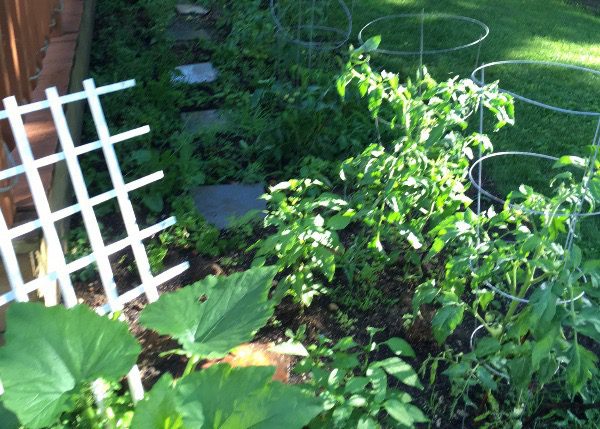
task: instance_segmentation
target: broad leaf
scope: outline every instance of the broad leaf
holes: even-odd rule
[[[530,306],[532,309],[531,316],[529,320],[530,329],[533,331],[537,329],[544,331],[550,329],[552,320],[556,313],[558,299],[552,292],[552,288],[545,284],[542,284],[542,286],[536,290],[535,290],[530,299]]]
[[[528,386],[531,381],[532,375],[532,369],[529,357],[519,357],[513,359],[508,362],[509,373],[511,377],[511,380],[514,385],[519,388],[524,388]]]
[[[500,344],[496,338],[490,337],[484,337],[477,341],[475,352],[478,358],[480,358],[496,353],[500,348]]]
[[[497,384],[494,380],[491,372],[484,366],[479,366],[476,370],[476,374],[479,380],[484,387],[489,390],[494,390],[497,388]]]
[[[393,337],[382,343],[387,345],[396,355],[410,357],[414,358],[416,356],[414,351],[408,342],[400,338],[396,337]]]
[[[365,377],[356,377],[352,377],[346,384],[344,388],[344,392],[353,394],[355,393],[362,392],[370,381]]]
[[[282,427],[301,429],[323,410],[322,401],[307,393],[297,386],[291,386],[272,381],[274,367],[255,367],[233,368],[225,364],[218,364],[183,378],[174,387],[170,376],[163,376],[151,391],[146,399],[137,405],[132,429],[197,429],[201,428],[222,429],[273,429]]]
[[[352,215],[347,215],[337,214],[327,220],[326,225],[328,229],[335,230],[342,230],[348,226],[353,219]]]
[[[173,386],[173,380],[170,374],[165,374],[161,378],[141,402],[137,404],[135,414],[132,423],[132,429],[150,429],[154,428],[167,429],[183,429],[183,417],[178,413]]]
[[[569,389],[573,394],[580,392],[584,385],[598,372],[595,364],[598,359],[596,355],[582,346],[581,345],[574,343],[568,353],[568,356],[570,360],[566,370],[566,378]]]
[[[187,353],[211,359],[223,357],[233,348],[252,339],[255,332],[264,326],[273,313],[273,302],[268,300],[268,293],[277,270],[273,267],[257,267],[241,273],[237,273],[227,277],[221,276],[212,276],[172,293],[163,295],[158,301],[147,306],[140,315],[140,323],[146,327],[176,339]]]
[[[322,402],[304,392],[301,388],[274,382],[267,388],[261,390],[241,401],[235,410],[234,414],[222,425],[222,429],[232,429],[247,428],[258,429],[303,428],[314,418],[323,411]]]
[[[371,52],[377,49],[381,42],[381,36],[377,35],[370,38],[360,47],[354,52],[358,52],[365,53]]]
[[[532,352],[532,359],[531,364],[534,371],[537,371],[540,367],[540,363],[549,357],[551,351],[555,343],[560,336],[560,328],[558,324],[556,324],[550,329],[544,332],[543,336],[541,338],[537,338],[533,345]]]
[[[418,375],[410,365],[399,358],[395,357],[391,357],[371,364],[371,368],[383,368],[388,373],[407,385],[421,389],[423,388],[418,378]]]
[[[391,417],[402,425],[410,427],[414,427],[414,423],[426,423],[428,420],[419,408],[411,404],[404,403],[400,401],[392,399],[393,400],[387,400],[384,404],[384,408]]]
[[[435,339],[439,344],[443,343],[446,339],[456,328],[461,322],[463,318],[464,308],[457,304],[450,303],[439,309],[432,320],[432,326]]]
[[[584,335],[593,339],[597,342],[600,342],[600,316],[596,307],[590,306],[582,309],[579,313],[574,326],[578,333]]]
[[[218,364],[182,379],[177,386],[177,401],[180,411],[184,417],[185,426],[191,428],[196,427],[198,410],[202,411],[205,426],[211,428],[221,427],[224,421],[233,414],[240,401],[257,391],[263,389],[270,381],[274,373],[274,367],[257,367],[233,368],[225,364]]]
[[[117,380],[126,375],[136,361],[140,348],[125,324],[99,316],[86,306],[77,306],[69,310],[59,306],[49,308],[33,303],[17,303],[8,308],[6,346],[0,348],[0,377],[6,390],[3,400],[5,406],[16,414],[22,424],[32,429],[53,425],[61,413],[69,410],[69,398],[85,384],[99,378]]]
[[[360,417],[357,425],[357,429],[379,429],[380,427],[381,426],[370,417],[364,415]]]

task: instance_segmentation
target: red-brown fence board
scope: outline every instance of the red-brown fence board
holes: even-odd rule
[[[33,90],[36,85],[46,51],[50,33],[55,34],[60,27],[60,12],[62,8],[62,0],[0,0],[0,100],[11,95],[15,95],[20,103],[32,101]],[[12,192],[0,194],[0,208],[8,219],[12,219],[14,212],[14,200]],[[0,126],[0,137],[12,151],[15,145],[7,121],[1,121]],[[7,161],[4,149],[0,144],[0,170],[7,166]],[[0,183],[0,189],[6,184]]]

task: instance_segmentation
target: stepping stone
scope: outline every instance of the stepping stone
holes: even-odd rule
[[[195,133],[207,129],[213,129],[221,127],[226,124],[226,120],[220,110],[213,109],[207,110],[181,113],[181,117],[184,124],[184,128],[191,133]]]
[[[174,21],[167,30],[167,36],[176,42],[186,42],[204,40],[206,41],[211,39],[211,36],[207,30],[201,28],[201,24],[192,20],[188,20],[179,18]]]
[[[240,217],[252,210],[266,210],[266,201],[258,198],[265,193],[264,189],[264,185],[260,184],[242,185],[244,184],[231,184],[229,185],[215,185],[199,187],[194,193],[194,198],[195,204],[199,211],[209,223],[220,229],[224,229],[229,227],[231,217]]]
[[[218,72],[210,62],[201,63],[184,65],[175,68],[182,74],[173,75],[172,80],[174,82],[185,83],[189,84],[208,83],[215,81],[218,76]]]
[[[209,10],[202,6],[193,4],[177,4],[176,7],[177,13],[181,15],[190,15],[190,14],[203,16],[208,14]]]

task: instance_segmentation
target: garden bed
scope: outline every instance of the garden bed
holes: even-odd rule
[[[330,58],[344,56],[341,51],[316,55],[314,62],[321,61],[319,70],[301,60],[297,75],[286,75],[286,68],[298,61],[295,56],[308,55],[305,50],[296,54],[293,46],[277,52],[278,41],[273,40],[264,6],[252,5],[247,12],[246,21],[238,23],[240,8],[226,2],[217,4],[202,21],[216,38],[213,44],[204,40],[186,46],[180,45],[170,54],[160,58],[170,64],[153,73],[168,73],[168,68],[180,64],[211,60],[219,70],[219,79],[212,85],[176,89],[172,96],[177,110],[226,109],[232,113],[224,127],[213,131],[199,132],[193,136],[199,163],[189,167],[202,172],[199,184],[251,182],[257,178],[272,185],[289,178],[311,174],[320,179],[331,180],[330,170],[351,151],[358,154],[364,142],[376,140],[375,130],[362,120],[356,121],[355,129],[329,129],[341,124],[337,117],[334,97],[320,98],[317,92],[312,99],[310,86],[301,81],[316,78],[315,88],[326,83],[336,72]],[[285,298],[275,313],[274,321],[258,332],[254,342],[283,342],[286,330],[308,325],[306,341],[313,342],[322,334],[336,341],[350,334],[359,342],[368,341],[367,327],[384,327],[383,336],[404,338],[414,346],[416,351],[415,367],[419,368],[450,349],[458,355],[470,353],[471,333],[478,323],[469,316],[440,347],[430,324],[436,313],[436,307],[429,304],[422,307],[418,316],[414,317],[413,296],[424,277],[436,277],[444,270],[443,259],[422,266],[420,275],[410,275],[411,263],[396,255],[396,262],[384,264],[385,270],[375,268],[372,274],[365,271],[359,283],[367,281],[365,285],[356,284],[340,271],[328,282],[328,293],[318,297],[305,309],[291,297]],[[168,265],[181,259],[191,260],[192,271],[166,286],[164,291],[173,290],[212,274],[224,275],[250,268],[256,249],[247,254],[242,250],[259,239],[269,239],[272,229],[242,227],[243,232],[219,233],[203,224],[200,234],[193,235],[197,248],[177,250],[163,261]],[[179,377],[185,367],[186,359],[178,357],[162,359],[157,356],[173,347],[173,341],[137,327],[133,330],[144,346],[142,365],[148,386],[165,370]],[[416,395],[418,404],[431,410],[437,427],[453,427],[464,422],[462,411],[449,418],[452,393],[449,383],[438,376],[439,383]],[[125,311],[135,328],[138,312],[143,308],[142,302],[133,304]],[[351,248],[356,231],[340,233],[340,241],[346,249]],[[486,184],[503,190],[505,175],[496,181],[492,176],[485,176]],[[355,115],[357,106],[352,103],[340,106],[344,115]],[[435,72],[451,66],[449,61],[441,60],[432,65]],[[339,135],[346,139],[337,151],[325,142],[333,140],[340,144]],[[218,242],[227,243],[213,253],[205,252]],[[486,404],[478,404],[472,413],[485,413]],[[327,115],[319,120],[319,102]],[[317,122],[304,115],[304,109],[308,115],[317,115]],[[273,81],[272,69],[277,70],[278,81]],[[279,58],[271,56],[270,49],[275,49]],[[165,207],[175,203],[167,197]],[[499,134],[500,146],[506,137]],[[296,153],[301,146],[303,154]]]
[[[210,343],[217,351],[205,349],[213,331],[190,341],[190,334],[207,329],[194,315],[222,311],[221,319],[231,321],[223,330],[242,327],[231,336],[254,344],[293,348],[295,355],[281,361],[290,378],[285,393],[298,400],[298,408],[288,407],[290,415],[306,406],[310,411],[291,420],[291,426],[312,417],[311,427],[490,427],[590,427],[597,421],[598,385],[595,377],[599,335],[596,324],[598,269],[594,226],[572,236],[567,229],[575,226],[562,210],[581,210],[579,198],[598,199],[597,173],[583,174],[593,185],[589,194],[580,188],[581,176],[566,174],[590,164],[586,155],[571,143],[586,134],[581,129],[522,107],[494,85],[479,87],[469,80],[447,79],[449,73],[468,75],[470,65],[451,58],[433,58],[429,73],[417,72],[410,61],[390,61],[412,77],[377,71],[379,38],[368,39],[362,47],[326,49],[321,45],[279,39],[268,2],[214,0],[207,15],[192,22],[207,29],[213,39],[175,45],[165,36],[176,15],[159,0],[136,2],[112,0],[100,3],[92,69],[99,84],[135,77],[139,85],[129,96],[106,101],[107,118],[114,131],[150,123],[152,135],[118,151],[123,169],[140,175],[164,168],[165,181],[132,196],[142,225],[176,215],[179,224],[145,243],[154,272],[189,260],[190,270],[160,287],[161,298],[150,306],[140,299],[126,305],[123,313],[142,348],[138,361],[149,398],[136,406],[133,428],[152,407],[165,406],[164,391],[172,392],[176,418],[191,419],[189,388],[203,377],[223,376],[209,386],[227,386],[224,365],[213,365],[235,347],[224,339]],[[565,13],[590,32],[600,21],[556,0],[553,13],[542,0],[524,4],[515,0],[499,6],[493,1],[462,8],[447,1],[448,12],[472,15],[488,24],[492,31],[481,55],[500,55],[512,48],[554,56],[556,45],[545,46],[549,26],[575,44],[588,36],[571,34],[562,24]],[[541,138],[538,149],[547,149],[547,136],[564,136],[552,146],[564,171],[546,196],[525,185],[535,171],[513,163],[503,170],[485,169],[484,187],[509,197],[515,208],[485,201],[482,213],[474,213],[478,196],[467,175],[479,149],[492,152],[490,141],[476,131],[480,105],[485,106],[485,131],[498,152]],[[265,188],[265,219],[250,214],[218,228],[205,219],[192,196],[203,186],[243,183]],[[372,2],[354,4],[355,31],[380,14],[418,12],[403,2]],[[172,79],[176,66],[208,61],[219,71],[214,82],[187,85]],[[227,112],[219,127],[198,127],[188,133],[180,113],[209,109]],[[112,258],[118,286],[139,284],[132,256],[125,252]],[[85,303],[93,307],[104,304],[100,282],[91,271],[77,279]],[[107,183],[101,159],[90,158],[85,165],[91,188],[100,192]],[[100,208],[104,235],[118,238],[123,226],[115,220],[115,205]],[[543,92],[521,69],[502,81]],[[71,237],[72,257],[89,252],[81,227]],[[210,299],[229,292],[243,295],[252,308]],[[576,101],[600,108],[587,81]],[[318,25],[344,27],[344,16],[332,13],[333,18]],[[285,389],[271,382],[262,391]],[[566,62],[578,54],[565,49]],[[327,9],[314,15],[326,21]],[[116,401],[131,413],[133,405]],[[553,215],[534,216],[538,209]],[[471,36],[459,32],[448,39]]]

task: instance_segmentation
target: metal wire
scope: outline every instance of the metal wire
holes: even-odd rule
[[[389,55],[406,56],[415,56],[441,54],[460,50],[480,44],[489,35],[490,31],[488,26],[482,22],[476,19],[464,16],[435,13],[422,13],[415,14],[401,14],[389,15],[378,18],[366,24],[360,31],[357,38],[362,45],[364,43],[363,34],[366,29],[381,21],[397,19],[412,18],[418,18],[423,21],[425,17],[430,18],[452,20],[467,22],[477,25],[483,30],[483,34],[474,41],[458,46],[449,48],[425,50],[421,44],[421,48],[417,51],[406,51],[383,49],[379,48],[375,51],[377,52]]]
[[[471,80],[480,86],[484,86],[484,82],[476,77],[477,72],[498,65],[515,65],[519,64],[540,65],[563,68],[581,71],[599,76],[600,76],[600,71],[585,67],[568,64],[547,61],[525,60],[505,60],[484,64],[476,68],[471,74]],[[580,116],[587,116],[600,117],[600,112],[584,111],[573,110],[551,105],[535,100],[529,98],[504,89],[499,90],[510,95],[517,99],[536,106],[556,112]]]
[[[312,16],[311,22],[307,24],[302,23],[300,14],[295,28],[289,29],[281,22],[280,16],[284,16],[289,11],[289,7],[284,9],[278,8],[277,0],[270,0],[270,9],[271,15],[279,34],[290,43],[302,46],[314,50],[322,50],[320,51],[333,50],[339,48],[349,41],[352,30],[352,14],[343,0],[337,0],[338,3],[347,20],[347,24],[344,28],[321,25],[314,24],[314,16]],[[332,37],[337,37],[332,41],[314,41],[313,36],[315,31],[332,34]],[[310,35],[309,40],[302,39],[301,33],[304,31],[308,31]],[[289,30],[296,31],[296,37]],[[314,15],[314,8],[315,4],[313,1],[313,8],[312,12]]]
[[[507,203],[507,201],[494,195],[485,189],[484,189],[482,184],[475,179],[473,173],[476,168],[485,161],[492,158],[504,156],[526,156],[544,159],[558,162],[559,158],[539,153],[514,151],[507,151],[489,154],[480,158],[472,164],[468,172],[469,180],[479,193],[496,202],[514,209],[517,209],[529,214],[540,215],[544,215],[548,212],[534,210],[523,207],[519,204]],[[590,217],[600,215],[600,211],[597,211],[585,213],[575,211],[573,212],[557,212],[554,214],[562,216]]]
[[[505,292],[498,288],[494,286],[489,282],[485,281],[484,285],[488,288],[508,299],[519,302],[527,305],[530,301],[529,299],[521,298],[515,296],[506,292]],[[585,296],[585,292],[581,292],[580,294],[575,297],[571,299],[563,300],[558,300],[556,305],[562,305],[577,301],[578,300]]]
[[[498,376],[507,380],[510,380],[510,377],[505,373],[497,370],[492,367],[488,364],[482,364],[487,370]],[[479,326],[475,328],[470,337],[469,342],[471,351],[474,351],[474,338],[478,331],[479,331],[484,328],[484,325],[479,325]]]

